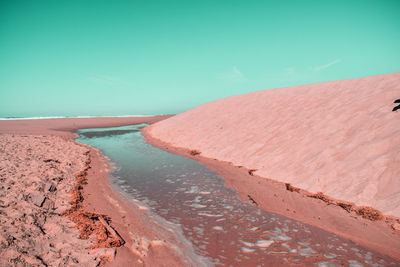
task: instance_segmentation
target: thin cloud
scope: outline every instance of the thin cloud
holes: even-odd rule
[[[237,66],[233,66],[231,70],[218,76],[222,79],[228,82],[242,82],[247,80],[247,79],[243,73],[239,70]]]
[[[244,77],[243,73],[235,66],[233,66],[232,70],[232,74],[235,76],[240,77]]]
[[[295,67],[291,66],[292,67],[285,68],[284,70],[286,74],[290,75],[294,75],[296,72],[296,71]]]
[[[318,72],[326,69],[341,62],[343,60],[339,59],[337,59],[333,61],[324,65],[318,66],[313,68],[313,70]]]

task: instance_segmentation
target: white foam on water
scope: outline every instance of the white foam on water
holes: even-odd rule
[[[336,258],[338,256],[336,254],[330,253],[328,254],[324,254],[324,257],[330,259]]]
[[[363,264],[360,263],[355,260],[349,260],[348,263],[349,263],[349,267],[363,267]]]
[[[255,251],[255,249],[245,248],[247,247],[242,247],[241,249],[243,253],[251,253]]]
[[[178,188],[174,191],[181,192],[185,192],[186,193],[187,188],[186,188],[180,187],[182,188]]]
[[[201,212],[200,212],[197,214],[201,216],[212,217],[223,217],[223,215],[221,214],[212,214]]]
[[[240,240],[240,242],[249,247],[253,247],[254,245],[254,243],[252,243]]]
[[[190,190],[184,192],[187,193],[199,193],[200,192],[198,186],[191,186]]]
[[[204,233],[204,229],[199,227],[193,227],[193,230],[200,235],[203,235]]]
[[[201,196],[196,196],[194,200],[192,201],[197,203],[200,202]]]
[[[229,205],[225,205],[224,207],[229,210],[231,211],[235,208],[233,206]]]
[[[204,208],[208,206],[204,205],[194,203],[194,204],[189,205],[190,207],[199,208]]]
[[[319,264],[318,262],[318,267],[338,267],[341,265],[337,265],[329,262],[320,262]]]
[[[299,253],[302,256],[310,256],[316,253],[316,251],[315,251],[311,248],[310,247],[304,248],[302,248],[298,247]]]
[[[138,209],[143,211],[143,216],[149,217],[151,222],[157,227],[153,228],[162,236],[167,240],[170,238],[175,241],[174,243],[167,241],[166,245],[170,247],[176,251],[181,259],[184,261],[187,266],[213,266],[209,259],[200,255],[196,254],[192,243],[184,236],[183,232],[182,227],[177,220],[166,220],[160,216],[152,212],[147,203],[153,202],[146,199],[141,201],[137,199],[133,198],[128,194],[123,191],[120,186],[114,184],[117,190],[119,189],[127,201],[128,201],[137,207]],[[199,228],[201,234],[203,234],[203,229]],[[111,175],[111,179],[116,178]]]
[[[244,244],[245,246],[249,247],[253,247],[266,248],[270,246],[270,245],[274,243],[274,241],[272,240],[258,240],[258,241],[254,243],[243,241],[241,240],[240,242]]]
[[[371,260],[372,258],[372,253],[371,252],[367,252],[365,256],[366,260]]]
[[[272,240],[258,240],[255,244],[255,246],[263,248],[269,247],[270,245],[274,243],[274,241]]]
[[[273,237],[272,238],[272,239],[277,240],[286,241],[291,240],[291,237],[287,236],[286,234],[282,233],[282,230],[281,229],[276,227],[274,230],[274,232],[275,236]]]
[[[335,249],[337,250],[346,252],[347,250],[342,247],[343,246],[339,246]]]
[[[223,227],[219,226],[215,226],[211,229],[219,231],[223,231]]]
[[[116,184],[121,185],[125,184],[128,182],[125,180],[121,180],[123,179],[116,178],[115,181]]]
[[[273,239],[277,240],[286,241],[291,240],[291,237],[288,236],[284,234],[280,234],[282,235],[278,235],[273,238]]]
[[[76,118],[78,117],[73,117],[57,116],[50,116],[48,117],[27,117],[11,118],[0,118],[0,120],[31,120],[48,119],[52,119],[69,118]]]

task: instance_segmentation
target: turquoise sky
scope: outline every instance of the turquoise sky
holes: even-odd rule
[[[13,116],[65,116],[88,115],[159,114],[179,113],[203,103],[227,96],[265,89],[330,80],[353,78],[400,71],[400,1],[369,0],[301,1],[253,1],[249,0],[237,1],[143,1],[35,1],[1,0],[0,5],[0,117]]]

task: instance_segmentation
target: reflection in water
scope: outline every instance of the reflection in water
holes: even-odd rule
[[[222,179],[199,163],[190,159],[163,151],[146,143],[139,130],[143,125],[97,129],[78,130],[81,137],[78,141],[99,149],[118,166],[112,173],[112,182],[131,198],[138,200],[147,205],[151,211],[180,226],[185,236],[194,245],[196,253],[208,257],[215,265],[234,266],[268,266],[300,264],[322,266],[380,266],[397,265],[391,258],[368,250],[352,242],[322,230],[258,208],[246,202],[241,201],[233,190],[226,188]]]

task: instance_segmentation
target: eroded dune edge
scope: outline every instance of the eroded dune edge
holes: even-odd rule
[[[226,180],[228,185],[236,189],[243,198],[269,210],[313,224],[352,239],[365,245],[387,253],[393,249],[382,244],[386,242],[382,236],[393,240],[392,245],[399,249],[400,209],[400,166],[399,162],[400,150],[400,118],[398,112],[393,112],[394,101],[400,97],[400,72],[357,79],[337,81],[260,91],[226,98],[208,103],[145,128],[144,134],[150,142],[160,147],[204,161],[210,158],[225,164],[229,168],[243,169],[242,176],[236,180],[223,175],[224,171],[216,168]],[[318,212],[305,210],[298,204],[303,197],[323,203]],[[277,186],[274,190],[281,190],[282,200],[287,203],[282,205],[266,195],[277,196],[267,188],[273,184]],[[363,229],[365,224],[379,226],[386,230],[376,230],[376,235],[362,234],[372,229]],[[325,218],[333,219],[336,215],[326,212],[334,207],[339,219],[332,222]],[[268,186],[250,186],[255,180],[259,184],[268,182]],[[305,202],[309,209],[314,208]],[[357,226],[364,231],[356,230]],[[354,218],[348,221],[347,217]]]
[[[400,120],[398,112],[392,112],[395,100],[400,96],[400,72],[351,80],[337,81],[260,91],[226,98],[211,102],[150,126],[147,131],[153,137],[177,147],[188,149],[197,154],[245,167],[252,174],[282,182],[293,188],[300,188],[309,192],[311,197],[339,199],[351,202],[360,207],[366,206],[371,208],[355,208],[356,212],[372,219],[383,218],[380,213],[400,217],[400,184],[399,180],[400,170],[399,158],[400,152]]]

